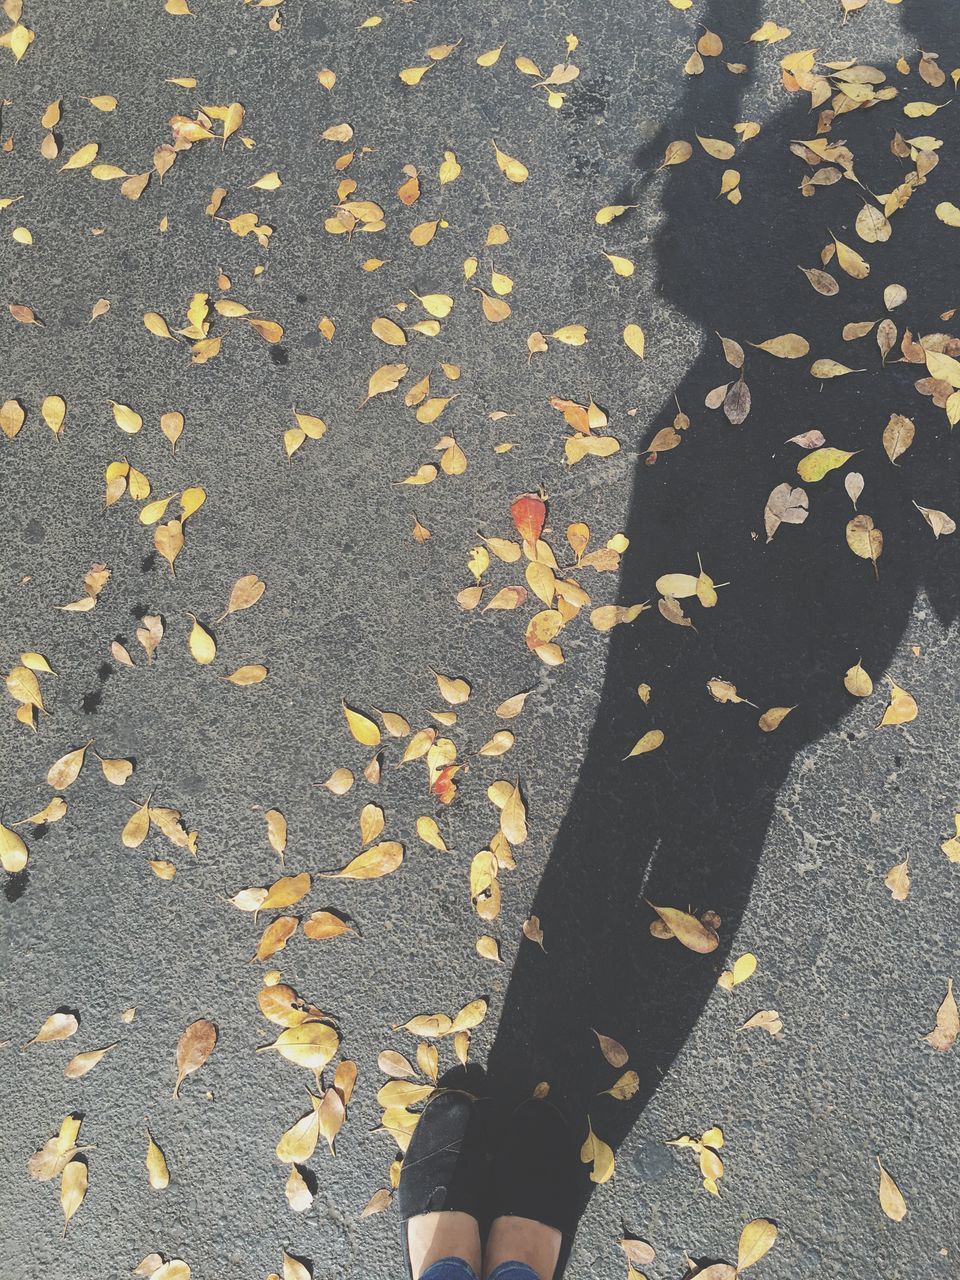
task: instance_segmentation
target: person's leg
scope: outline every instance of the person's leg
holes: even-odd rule
[[[428,1212],[411,1218],[407,1221],[407,1239],[413,1280],[476,1280],[481,1268],[481,1245],[478,1221],[467,1213],[454,1211]]]
[[[553,1280],[566,1232],[571,1235],[576,1225],[577,1190],[580,1167],[572,1134],[561,1113],[550,1102],[530,1098],[515,1110],[506,1129],[503,1144],[495,1163],[492,1220],[484,1249],[484,1280]]]
[[[541,1280],[541,1274],[528,1264],[521,1261],[507,1260],[499,1265],[489,1276],[488,1280]]]
[[[481,1222],[486,1217],[487,1159],[485,1104],[461,1088],[440,1089],[428,1102],[418,1122],[402,1163],[397,1195],[410,1280],[477,1280],[481,1267]],[[462,1072],[443,1077],[459,1080]]]
[[[484,1252],[484,1280],[553,1280],[562,1242],[562,1234],[558,1229],[528,1218],[501,1215],[492,1223]]]
[[[435,1260],[420,1276],[420,1280],[477,1280],[477,1272],[461,1258],[456,1256],[452,1256]]]

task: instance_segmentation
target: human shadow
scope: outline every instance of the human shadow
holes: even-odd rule
[[[914,389],[924,365],[898,361],[905,326],[916,336],[951,329],[939,316],[960,300],[955,231],[936,219],[933,206],[960,189],[956,148],[943,147],[939,165],[896,216],[888,243],[863,244],[852,226],[864,200],[856,183],[844,179],[806,198],[798,187],[813,170],[789,149],[793,140],[816,137],[818,111],[799,93],[725,164],[703,154],[694,135],[732,138],[746,81],[709,58],[704,75],[691,78],[679,109],[635,160],[636,175],[617,201],[661,201],[663,216],[655,244],[660,292],[706,334],[702,352],[643,433],[644,444],[682,408],[692,419],[678,447],[636,466],[618,598],[625,605],[656,598],[655,580],[667,571],[697,574],[697,556],[721,588],[715,608],[682,601],[696,629],[671,624],[655,608],[612,633],[602,694],[579,779],[530,910],[541,919],[545,948],[522,941],[488,1067],[500,1092],[522,1094],[546,1079],[585,1137],[587,1112],[598,1135],[617,1148],[694,1028],[736,938],[781,785],[799,751],[831,731],[854,704],[842,677],[859,659],[877,682],[876,720],[886,699],[880,678],[895,661],[917,594],[924,591],[944,624],[958,613],[957,535],[937,539],[911,501],[959,514],[957,452],[944,411]],[[951,88],[930,89],[887,68],[888,77],[908,98],[836,117],[829,139],[847,139],[859,178],[874,191],[891,191],[914,166],[891,152],[893,132],[938,134],[937,121],[904,118],[900,104],[913,97],[946,102]],[[822,430],[831,446],[862,451],[846,468],[810,485],[807,523],[782,526],[768,544],[762,515],[768,495],[779,483],[802,484],[795,467],[805,451],[786,438],[813,428]],[[651,903],[720,915],[720,947],[709,957],[650,935]],[[725,361],[716,332],[743,343],[753,410],[739,427],[703,405],[707,391],[739,376]],[[841,288],[836,296],[818,295],[797,267],[818,268],[832,231],[871,261],[870,278],[858,282],[828,263]],[[845,529],[854,512],[842,479],[855,468],[866,480],[859,506],[884,533],[878,571],[847,548]],[[840,332],[846,322],[884,318],[883,286],[897,281],[908,288],[908,302],[893,312],[898,343],[883,366],[875,334],[847,343]],[[641,1085],[628,1102],[597,1095],[621,1074],[604,1062],[591,1027],[624,1043]],[[923,49],[950,50],[944,5],[917,0],[902,16]],[[738,4],[735,24],[715,2],[703,20],[732,46],[761,23],[758,3]],[[880,435],[893,412],[915,420],[914,446],[892,465]],[[812,348],[804,359],[781,360],[746,345],[790,332],[806,335]],[[690,140],[696,152],[687,163],[653,175],[669,141]],[[752,706],[716,703],[705,687],[713,676],[732,681]],[[820,383],[809,371],[816,358],[831,358],[863,371]],[[724,167],[741,169],[743,198],[738,207],[717,196]],[[653,727],[666,734],[659,751],[624,760],[637,738]],[[761,710],[797,705],[773,733],[757,727]],[[605,247],[641,257],[627,221]],[[636,695],[641,681],[652,687],[648,708]],[[736,44],[730,59],[756,57]]]

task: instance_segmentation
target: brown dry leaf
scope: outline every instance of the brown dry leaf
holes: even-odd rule
[[[688,949],[705,954],[714,951],[720,943],[716,931],[704,924],[694,916],[676,908],[660,907],[650,903],[651,908],[656,911],[666,929]]]
[[[79,1020],[74,1013],[67,1011],[57,1011],[47,1017],[39,1030],[33,1038],[24,1045],[23,1050],[34,1044],[61,1041],[72,1037],[79,1028]]]
[[[960,1016],[956,1000],[953,993],[953,979],[947,978],[947,993],[937,1011],[935,1028],[922,1038],[935,1049],[944,1053],[951,1049],[960,1034]]]
[[[285,1197],[292,1211],[299,1213],[307,1212],[310,1208],[314,1198],[313,1193],[296,1164],[292,1164],[291,1168],[284,1187]]]
[[[303,924],[302,929],[305,936],[312,940],[328,940],[354,932],[353,928],[341,917],[332,912],[324,910],[317,910],[312,913]]]
[[[892,898],[896,901],[905,901],[908,897],[910,886],[910,878],[908,868],[908,859],[892,867],[885,876],[884,883],[891,893]]]
[[[758,1028],[767,1030],[771,1036],[775,1036],[783,1029],[783,1024],[779,1014],[776,1010],[760,1010],[744,1022],[738,1030]]]
[[[393,1050],[384,1050],[378,1056],[378,1068],[384,1074],[397,1079],[412,1077],[415,1073],[412,1065],[403,1055]]]
[[[892,1220],[899,1222],[905,1217],[908,1211],[906,1202],[899,1188],[894,1180],[884,1167],[878,1154],[877,1163],[880,1174],[878,1194],[881,1207],[886,1216]]]
[[[176,1050],[176,1062],[178,1073],[172,1096],[178,1098],[181,1085],[186,1076],[195,1072],[202,1067],[212,1053],[217,1041],[217,1028],[210,1020],[198,1019],[187,1026],[179,1039]]]
[[[633,1069],[622,1074],[615,1083],[608,1089],[603,1092],[618,1100],[629,1100],[638,1092],[640,1085],[639,1075]]]
[[[77,778],[83,765],[86,748],[93,742],[92,738],[80,748],[70,751],[55,762],[50,768],[46,776],[47,784],[59,790],[63,790],[70,786]]]
[[[379,1188],[371,1197],[358,1216],[362,1219],[374,1215],[388,1208],[392,1200],[392,1192],[383,1188]]]
[[[64,1069],[64,1076],[69,1079],[80,1079],[91,1071],[115,1045],[111,1044],[99,1050],[88,1051],[75,1055],[66,1065]]]
[[[594,1033],[597,1038],[603,1056],[612,1067],[617,1068],[625,1066],[629,1058],[627,1051],[618,1041],[597,1031],[593,1028]]]
[[[540,946],[545,953],[544,936],[539,917],[535,915],[532,915],[523,922],[522,929],[524,937]]]
[[[317,1112],[320,1124],[320,1133],[327,1143],[331,1153],[335,1155],[334,1143],[345,1119],[345,1107],[343,1099],[335,1087],[331,1087],[325,1090],[319,1103],[314,1102],[314,1106]]]
[[[861,513],[855,516],[846,526],[846,541],[852,552],[860,558],[870,560],[873,564],[875,574],[879,576],[877,562],[883,550],[883,532],[875,526],[873,519],[869,515]]]
[[[884,449],[891,462],[895,464],[897,459],[908,450],[913,442],[915,434],[915,424],[908,418],[899,414],[892,414],[883,432],[882,441]]]

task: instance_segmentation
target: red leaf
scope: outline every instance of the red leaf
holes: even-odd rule
[[[529,494],[525,494],[516,499],[511,505],[511,512],[515,526],[518,532],[525,540],[534,543],[539,539],[546,515],[546,505],[541,499]]]

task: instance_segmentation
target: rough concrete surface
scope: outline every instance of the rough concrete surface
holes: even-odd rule
[[[403,1273],[395,1211],[359,1218],[397,1151],[379,1125],[377,1052],[416,1047],[394,1024],[486,995],[490,1009],[469,1050],[507,1093],[548,1078],[579,1125],[616,1146],[616,1177],[589,1197],[566,1274],[622,1277],[624,1229],[655,1245],[650,1280],[686,1275],[685,1259],[735,1261],[739,1229],[758,1216],[777,1223],[779,1240],[751,1275],[944,1279],[960,1275],[956,1177],[960,1108],[957,1055],[923,1043],[958,965],[958,868],[940,852],[960,800],[956,551],[910,505],[960,512],[955,451],[944,413],[912,388],[923,366],[880,362],[874,337],[843,343],[842,324],[884,316],[883,286],[905,285],[897,336],[951,331],[941,316],[960,303],[956,231],[934,218],[937,201],[960,203],[954,107],[910,121],[902,101],[950,99],[917,77],[918,45],[960,64],[954,20],[943,0],[874,1],[843,24],[836,4],[698,0],[684,13],[663,0],[331,3],[191,0],[192,16],[171,16],[161,4],[25,2],[23,21],[37,36],[19,65],[0,48],[0,197],[23,196],[0,214],[4,355],[0,395],[26,407],[24,429],[2,443],[0,663],[6,673],[30,650],[50,660],[36,732],[0,716],[0,805],[7,824],[44,807],[51,763],[82,742],[137,766],[123,789],[107,783],[90,752],[59,824],[20,830],[31,851],[26,872],[7,879],[2,908],[0,1274],[13,1280],[123,1277],[150,1251],[185,1259],[197,1280],[258,1280],[282,1269],[282,1249],[310,1262],[315,1280]],[[847,180],[805,199],[791,139],[815,137],[817,112],[781,86],[779,59],[809,49],[883,67],[902,96],[835,123],[868,190],[888,192],[911,167],[889,154],[893,130],[945,139],[940,166],[893,220],[891,241],[864,245],[852,226],[863,201]],[[523,643],[535,598],[515,612],[462,611],[455,600],[480,537],[516,538],[509,503],[541,486],[550,501],[545,537],[567,567],[566,525],[587,522],[593,550],[621,531],[631,539],[620,573],[577,573],[592,602],[558,635],[566,662],[547,667]],[[311,1074],[257,1048],[275,1038],[255,999],[268,967],[335,1018],[360,1078],[333,1156],[321,1145],[310,1162],[318,1195],[304,1216],[289,1210],[275,1141],[306,1108]],[[325,907],[350,915],[359,936],[318,943],[299,935],[266,964],[251,961],[262,927],[226,899],[281,875],[262,812],[275,806],[288,820],[287,871],[333,871],[360,851],[359,812],[373,801],[407,854],[399,872],[367,883],[318,880],[294,915]],[[857,456],[866,510],[885,532],[878,577],[843,541],[852,510],[838,471],[810,486],[810,519],[764,540],[763,503],[803,454],[785,438],[814,427]],[[403,744],[385,737],[380,785],[362,779],[372,753],[347,734],[340,700],[441,728],[467,765],[449,808],[429,794],[422,762],[396,768]],[[195,144],[135,202],[62,161],[87,141],[130,174],[147,168],[174,115],[237,100],[247,112],[238,138]],[[520,778],[530,826],[495,922],[480,922],[469,901],[469,861],[498,830],[487,787]],[[154,498],[204,487],[172,577],[128,495],[104,509],[104,468],[124,457],[148,476]],[[217,298],[221,270],[233,297],[285,329],[271,346],[240,319],[215,319],[223,351],[204,365],[142,325],[149,310],[178,330],[195,291]],[[723,589],[713,613],[683,601],[698,630],[670,626],[654,608],[608,634],[589,625],[592,606],[655,600],[659,574],[697,571],[696,555]],[[82,1112],[90,1188],[64,1239],[56,1183],[30,1182],[25,1163],[70,1112]],[[745,343],[797,331],[812,343],[808,358],[786,362],[746,348],[753,412],[740,428],[702,404],[709,389],[734,378],[715,332]],[[706,957],[649,937],[650,901],[720,914],[720,950]],[[565,465],[566,427],[550,396],[603,406],[620,452]],[[199,833],[196,860],[154,831],[137,851],[119,840],[132,808],[151,796]],[[862,251],[873,273],[824,299],[803,281],[832,234]],[[334,237],[324,229],[344,176],[385,209],[386,230]],[[456,298],[438,337],[415,335],[401,352],[371,335],[378,314],[410,326],[426,318],[410,291]],[[217,1050],[172,1100],[176,1039],[199,1016],[218,1024]],[[702,1190],[694,1156],[665,1142],[716,1125],[726,1136],[720,1198]],[[580,75],[557,110],[513,62],[523,54],[549,73],[573,32]],[[595,1097],[617,1077],[601,1060],[590,1026],[625,1043],[642,1084],[633,1104]],[[713,703],[703,685],[716,675],[760,707],[798,705],[777,732],[761,734],[753,707]],[[466,473],[404,488],[446,432],[467,454]],[[227,188],[220,219],[254,209],[274,231],[268,250],[203,213],[215,186]],[[430,368],[433,395],[459,394],[437,423],[421,426],[401,397]],[[515,279],[508,321],[486,322],[471,284],[488,286],[492,266]],[[452,730],[430,719],[443,706],[432,671],[467,678],[473,690]],[[763,128],[728,164],[704,155],[693,134],[726,138],[749,119]],[[56,1008],[78,1011],[81,1029],[69,1042],[21,1047]],[[917,443],[892,467],[879,438],[894,411],[916,420]],[[920,705],[913,723],[878,730],[890,674]],[[588,343],[528,356],[526,335],[582,322]],[[374,368],[401,359],[411,368],[399,391],[359,407]],[[252,572],[268,584],[256,607],[218,622],[232,584]],[[727,46],[699,78],[682,74],[702,22]],[[61,612],[95,563],[112,571],[93,612]],[[327,422],[327,435],[284,457],[294,406]],[[894,1223],[877,1202],[877,1155],[900,1185],[910,1212]],[[646,446],[678,409],[692,418],[681,445],[650,464]],[[216,634],[217,662],[200,667],[187,651],[190,612]],[[147,1123],[172,1169],[167,1190],[150,1190],[144,1167]],[[59,160],[40,158],[43,109],[63,98]],[[714,986],[722,967],[750,950],[758,973],[733,993]],[[143,614],[161,614],[167,630],[151,665],[133,635]],[[435,43],[460,41],[414,88],[397,78]],[[64,1079],[69,1057],[117,1042],[89,1077]],[[868,370],[820,385],[807,371],[818,356]],[[841,681],[861,655],[877,691],[856,701]],[[38,407],[53,392],[68,404],[62,440],[45,426]],[[219,678],[252,661],[270,668],[263,685],[239,689]],[[883,876],[906,858],[913,882],[906,902],[892,901]],[[419,815],[435,815],[451,852],[429,849],[414,830]],[[422,198],[407,209],[394,196],[409,163],[421,172]],[[490,141],[529,166],[525,184],[505,181]],[[667,142],[693,141],[691,161],[655,175]],[[658,753],[623,761],[633,742],[654,726],[667,734]],[[174,458],[157,423],[175,408],[187,423]],[[736,1029],[759,1009],[779,1010],[783,1033]],[[448,223],[424,249],[407,239],[414,223],[442,216]],[[524,570],[492,559],[484,602]],[[767,18],[793,30],[771,47],[746,43]],[[359,781],[341,798],[316,785],[345,765]],[[728,166],[743,170],[741,205],[716,196]],[[475,754],[504,726],[517,736],[506,758]],[[110,400],[143,414],[142,432],[119,432]],[[524,714],[506,725],[493,708],[529,688]],[[647,333],[643,363],[620,340],[628,321]],[[441,190],[435,176],[447,149],[464,173]],[[542,920],[545,954],[520,934],[531,910]],[[615,277],[600,249],[635,260],[633,278]],[[605,228],[593,214],[613,202],[639,206]],[[499,938],[501,966],[475,954],[482,932]],[[16,323],[6,303],[32,306],[44,327]],[[354,128],[349,145],[319,138],[340,121]],[[509,244],[483,248],[491,223],[508,226]],[[173,860],[176,877],[157,879],[146,858]],[[284,183],[276,192],[248,188],[273,169]],[[120,102],[105,115],[84,100],[105,92]],[[504,42],[501,61],[485,70],[474,59]],[[115,638],[134,656],[131,670],[110,655]],[[415,514],[432,535],[422,546],[410,534]]]

